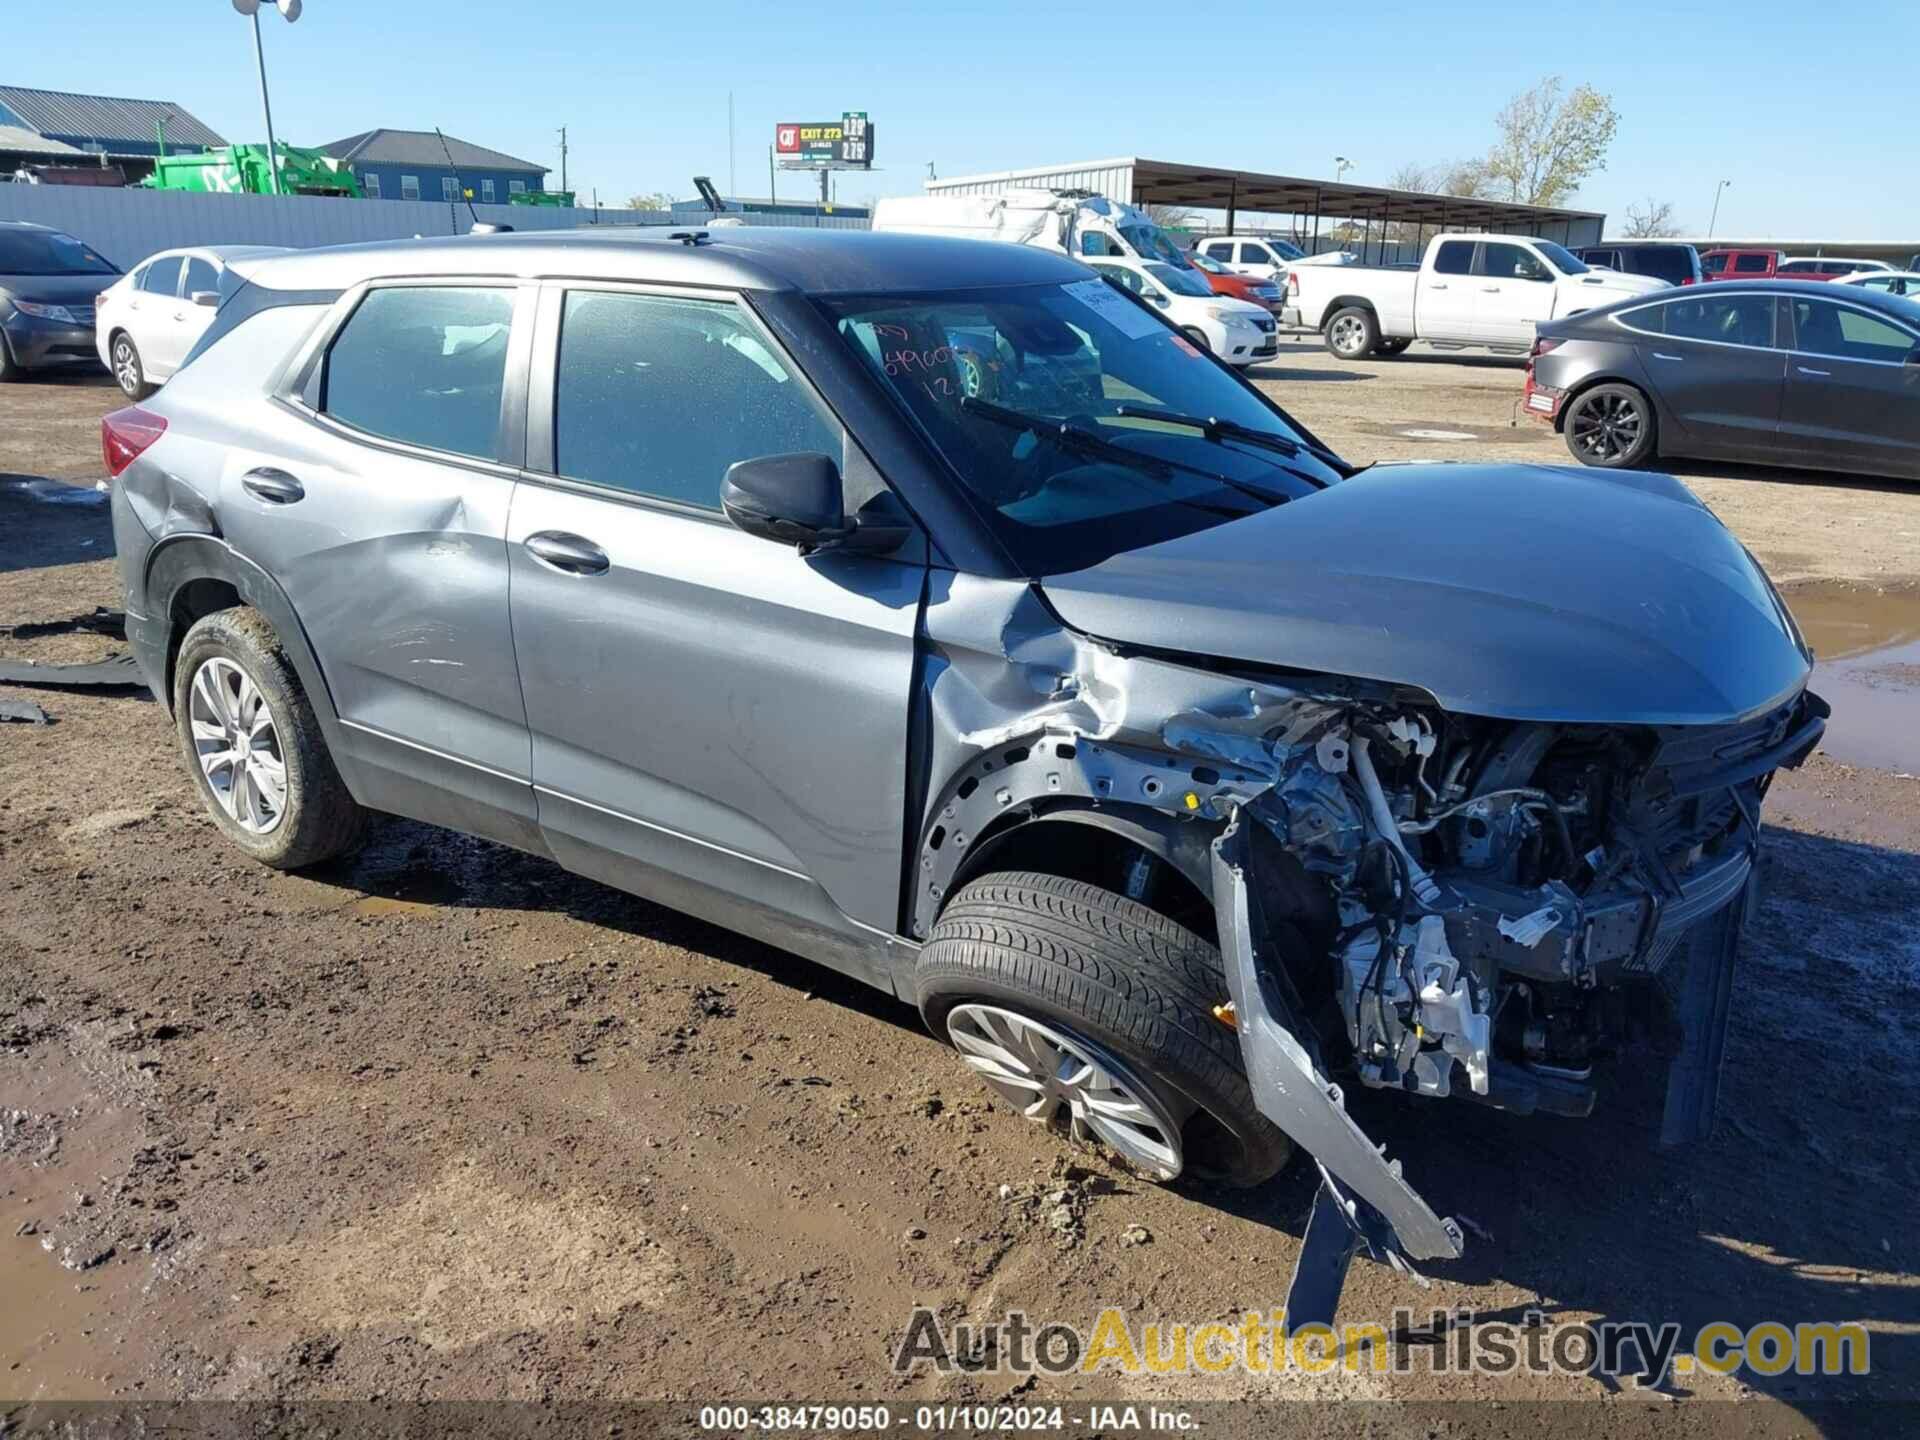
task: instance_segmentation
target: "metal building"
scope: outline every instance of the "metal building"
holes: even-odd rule
[[[1243,212],[1285,218],[1284,229],[1308,250],[1325,249],[1321,236],[1346,221],[1361,225],[1361,249],[1378,243],[1384,251],[1390,227],[1469,230],[1530,235],[1574,246],[1600,241],[1606,221],[1603,213],[1389,189],[1361,184],[1165,162],[1135,156],[926,181],[929,194],[976,194],[1014,187],[1086,190],[1120,202],[1226,212],[1225,230],[1235,230]]]
[[[0,85],[0,126],[13,126],[89,154],[117,160],[150,160],[158,154],[161,133],[168,151],[197,151],[225,146],[226,140],[176,102],[101,96]]]

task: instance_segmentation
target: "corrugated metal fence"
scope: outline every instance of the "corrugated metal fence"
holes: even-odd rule
[[[0,183],[0,220],[24,220],[52,226],[80,237],[121,268],[129,268],[157,251],[194,245],[255,244],[308,248],[335,244],[467,233],[472,223],[466,204],[295,196],[263,196]],[[713,220],[711,212],[674,212],[479,204],[473,207],[483,221],[524,230],[568,229],[592,226],[650,226],[697,227]],[[867,220],[837,216],[730,214],[750,225],[867,229]]]

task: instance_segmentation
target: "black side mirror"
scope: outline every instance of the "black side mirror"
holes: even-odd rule
[[[821,453],[805,452],[765,456],[734,463],[726,471],[721,488],[722,511],[735,526],[757,537],[812,550],[843,541],[851,531],[844,514],[840,473],[834,460]]]

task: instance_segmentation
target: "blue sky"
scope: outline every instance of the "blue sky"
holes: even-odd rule
[[[931,160],[943,175],[1131,154],[1314,176],[1331,175],[1336,153],[1356,161],[1349,180],[1383,182],[1400,164],[1470,157],[1488,148],[1494,114],[1510,96],[1551,73],[1610,92],[1622,120],[1607,170],[1589,181],[1578,203],[1617,216],[1648,197],[1671,201],[1688,233],[1704,232],[1717,180],[1728,179],[1718,234],[1920,241],[1920,209],[1908,147],[1919,17],[1911,0],[1857,0],[1840,16],[1803,3],[1745,0],[1737,5],[1396,3],[1260,5],[965,3],[624,4],[611,0],[310,0],[298,25],[263,17],[276,125],[282,139],[311,145],[379,125],[444,130],[557,168],[557,127],[569,126],[569,182],[615,204],[637,191],[690,196],[696,172],[728,188],[728,90],[734,92],[736,189],[764,194],[773,125],[866,109],[875,128],[878,172],[842,179],[842,200],[917,190]],[[0,82],[177,100],[230,138],[257,139],[262,129],[248,28],[224,0],[0,0]],[[811,177],[782,174],[781,193],[800,196]]]

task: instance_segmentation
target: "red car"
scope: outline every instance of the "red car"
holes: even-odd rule
[[[1261,306],[1277,315],[1284,305],[1282,288],[1273,281],[1229,271],[1222,263],[1196,251],[1186,257],[1204,275],[1213,292]]]
[[[1785,257],[1782,251],[1767,249],[1714,249],[1702,255],[1701,264],[1704,282],[1728,280],[1752,280],[1773,278]]]

